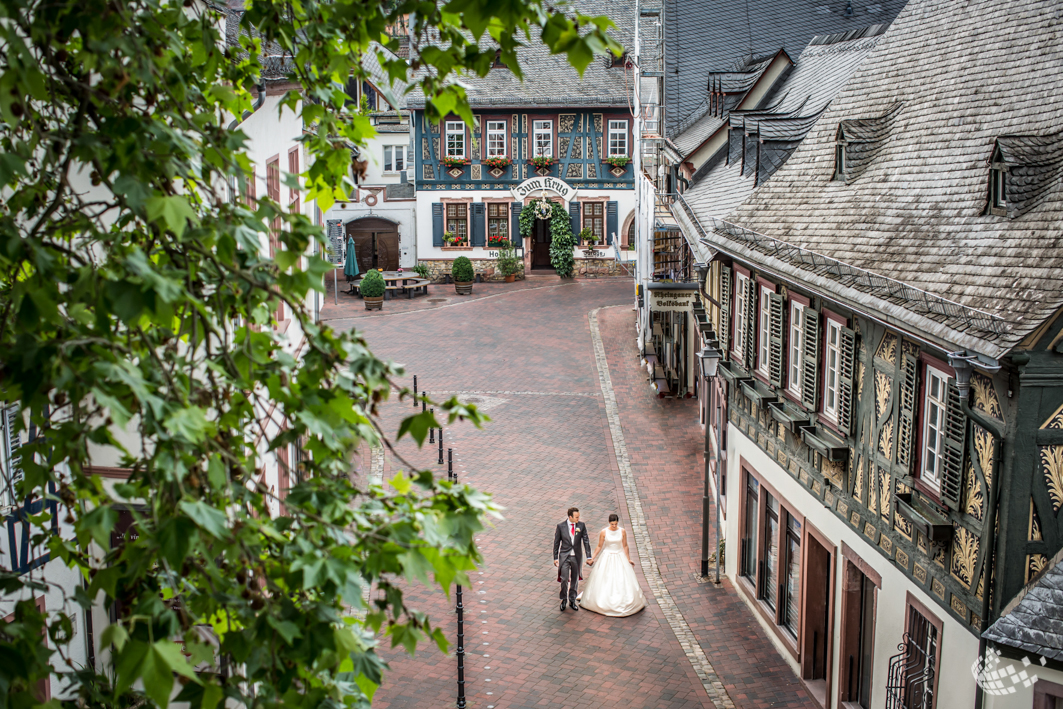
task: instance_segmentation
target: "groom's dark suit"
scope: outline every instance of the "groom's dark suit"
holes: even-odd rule
[[[583,560],[583,552],[584,548],[588,559],[591,555],[591,549],[585,524],[581,522],[575,522],[575,535],[572,530],[573,524],[569,519],[557,524],[553,544],[553,559],[559,561],[558,568],[558,580],[561,584],[560,597],[562,601],[568,600],[569,606],[575,606],[579,580],[582,580],[581,572]]]

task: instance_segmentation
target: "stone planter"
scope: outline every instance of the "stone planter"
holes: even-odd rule
[[[384,296],[373,297],[363,296],[366,310],[381,310],[384,300]]]
[[[455,290],[458,295],[471,295],[473,287],[473,280],[468,282],[455,282]]]
[[[507,283],[511,283],[515,282],[515,274],[510,274],[505,276],[505,282]]]

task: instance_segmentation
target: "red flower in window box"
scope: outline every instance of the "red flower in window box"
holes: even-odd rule
[[[547,169],[557,162],[557,159],[551,156],[536,156],[530,158],[529,161],[536,169]]]
[[[610,156],[605,158],[605,162],[616,168],[625,168],[631,162],[631,158],[627,156]]]
[[[509,240],[507,237],[495,235],[493,235],[488,238],[488,246],[490,247],[497,248],[505,246],[509,244]]]
[[[470,160],[468,158],[460,157],[445,156],[440,158],[440,163],[447,168],[462,167],[470,164]]]
[[[513,162],[507,157],[489,157],[484,160],[484,164],[494,169],[503,169],[509,166]]]

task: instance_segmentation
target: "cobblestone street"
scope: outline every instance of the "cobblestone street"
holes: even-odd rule
[[[452,286],[433,286],[429,297],[366,316],[360,300],[344,295],[324,312],[335,327],[360,327],[376,354],[402,363],[436,399],[456,393],[480,406],[493,420],[481,430],[462,424],[446,430],[446,446],[454,449],[458,478],[492,494],[506,516],[477,538],[485,561],[465,594],[467,695],[470,707],[729,707],[811,706],[805,691],[731,587],[698,583],[702,472],[696,403],[656,399],[647,384],[636,353],[631,280],[621,279],[559,283],[556,277],[533,276],[515,289],[477,287],[476,301],[454,297]],[[570,505],[578,506],[593,536],[615,511],[631,537],[638,578],[647,597],[648,609],[629,618],[608,618],[585,611],[560,613],[550,550],[553,528]],[[453,706],[456,689],[455,660],[424,644],[414,659],[398,651],[384,651],[392,667],[374,705],[389,708]],[[454,604],[437,591],[411,586],[410,605],[425,611],[455,640]],[[396,451],[413,464],[437,467],[435,448],[420,450],[405,440]],[[392,403],[385,409],[391,432],[412,405]],[[385,480],[403,465],[385,455],[382,472]]]

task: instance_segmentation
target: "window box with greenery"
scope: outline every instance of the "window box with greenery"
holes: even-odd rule
[[[368,271],[359,283],[359,289],[365,303],[366,310],[381,310],[386,290],[386,285],[381,271],[374,269]]]
[[[510,244],[509,236],[494,235],[488,236],[488,248],[495,248],[500,249]]]
[[[502,156],[498,157],[489,157],[484,160],[484,164],[493,169],[506,169],[512,162],[510,158]]]
[[[529,163],[533,165],[538,170],[549,170],[557,161],[557,159],[551,156],[546,155],[542,156],[536,156],[529,158]]]
[[[444,156],[439,159],[441,164],[448,169],[455,168],[462,168],[470,164],[470,160],[464,157]]]
[[[523,270],[523,261],[516,256],[516,251],[507,239],[504,246],[500,247],[497,253],[497,268],[507,283],[513,283],[517,274]]]
[[[443,241],[444,245],[443,248],[471,248],[469,244],[467,236],[463,237],[458,235],[453,232],[444,232]]]
[[[475,277],[472,264],[468,257],[460,256],[454,260],[451,269],[451,276],[455,284],[456,293],[460,295],[468,295],[472,293],[473,283]]]
[[[631,162],[631,158],[627,156],[609,156],[604,159],[604,162],[615,168],[626,168]]]

